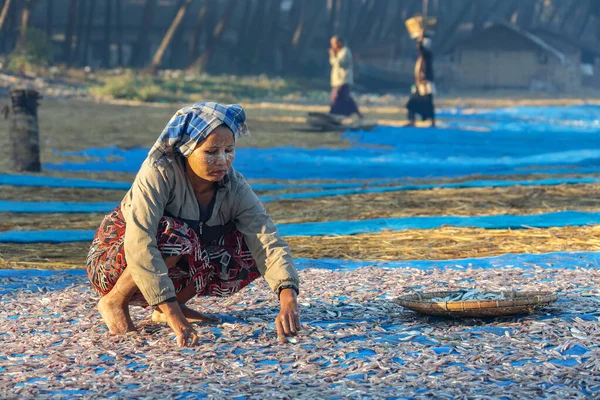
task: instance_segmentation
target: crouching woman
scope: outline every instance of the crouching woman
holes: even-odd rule
[[[112,334],[122,334],[136,329],[128,311],[130,305],[148,305],[154,308],[152,319],[158,322],[166,322],[175,333],[180,346],[195,345],[199,337],[190,322],[215,320],[209,316],[187,307],[185,303],[196,296],[230,296],[260,276],[264,277],[274,292],[279,295],[280,311],[276,319],[277,335],[285,343],[286,336],[295,335],[300,328],[297,300],[299,280],[288,246],[280,237],[274,224],[256,195],[242,175],[232,168],[237,138],[248,133],[244,111],[240,105],[222,105],[215,103],[198,103],[180,110],[172,117],[143,163],[130,189],[118,207],[105,217],[94,238],[87,260],[87,274],[92,285],[102,296],[98,304],[99,312]]]

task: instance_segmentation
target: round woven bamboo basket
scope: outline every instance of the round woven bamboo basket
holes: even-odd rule
[[[459,292],[453,291],[443,292],[415,293],[402,296],[396,300],[400,305],[408,309],[427,315],[458,317],[488,317],[514,315],[518,314],[531,313],[537,308],[544,306],[557,300],[560,295],[549,292],[487,292],[485,293],[504,294],[505,299],[501,300],[476,300],[460,301],[432,302],[430,299],[447,296]]]

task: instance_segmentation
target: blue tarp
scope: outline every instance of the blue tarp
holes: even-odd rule
[[[22,186],[43,187],[68,188],[112,189],[117,190],[128,190],[131,185],[129,182],[110,181],[90,180],[70,178],[60,178],[47,176],[33,175],[18,175],[0,174],[0,185]]]
[[[302,193],[290,193],[275,195],[268,195],[260,196],[262,202],[267,202],[282,200],[287,200],[344,195],[374,193],[384,193],[400,191],[419,190],[425,190],[437,188],[443,189],[448,188],[456,189],[461,188],[505,187],[520,186],[545,186],[565,184],[588,184],[600,182],[600,178],[554,178],[550,179],[531,180],[525,181],[519,180],[515,181],[511,180],[475,180],[456,183],[438,184],[410,184],[398,186],[376,187],[349,189],[328,190]]]
[[[475,174],[520,174],[540,172],[549,172],[549,168],[581,168],[600,172],[600,136],[596,134],[600,126],[595,105],[580,108],[556,107],[517,108],[513,111],[499,110],[480,115],[468,124],[477,126],[478,119],[493,121],[480,126],[492,130],[487,132],[463,129],[458,121],[449,129],[434,129],[379,127],[369,132],[350,132],[343,135],[354,145],[347,149],[303,149],[288,147],[264,149],[238,148],[234,166],[250,179],[373,179],[388,178],[461,176]],[[60,153],[69,156],[87,157],[81,162],[69,162],[45,165],[47,169],[85,171],[115,171],[136,172],[147,153],[147,149],[124,150],[114,147],[102,149],[90,149],[79,152]],[[571,122],[561,124],[557,123],[561,118]]]
[[[552,252],[539,254],[506,254],[498,256],[447,260],[426,260],[380,261],[360,261],[333,259],[312,259],[298,258],[294,260],[298,270],[315,269],[323,269],[335,271],[353,271],[359,268],[370,267],[389,268],[393,269],[400,268],[407,268],[423,270],[427,271],[437,269],[447,270],[484,269],[511,268],[532,269],[565,269],[569,270],[582,269],[592,269],[600,267],[600,252]],[[57,275],[74,276],[85,276],[85,270],[57,270],[21,269],[12,270],[8,269],[0,269],[0,278],[21,277],[49,277]]]
[[[499,256],[448,260],[416,260],[394,261],[357,261],[333,259],[320,259],[316,260],[300,258],[295,260],[298,269],[308,269],[312,268],[342,271],[352,271],[359,268],[373,266],[384,268],[413,268],[423,270],[443,269],[448,270],[463,270],[467,268],[480,269],[492,269],[506,267],[516,267],[526,269],[536,268],[549,269],[567,269],[571,270],[579,268],[587,269],[600,267],[600,252],[552,252],[540,254],[504,254]]]
[[[503,215],[481,216],[425,216],[398,218],[384,218],[367,220],[315,222],[291,224],[278,224],[278,230],[284,236],[311,236],[334,235],[350,235],[363,233],[380,232],[386,230],[433,229],[445,226],[466,227],[492,229],[519,229],[528,227],[537,228],[542,228],[566,226],[581,226],[595,224],[600,224],[600,213],[571,211],[558,212],[532,215]]]
[[[67,202],[38,202],[12,201],[0,200],[0,212],[25,213],[89,213],[108,212],[114,209],[119,204],[116,202],[83,203]]]
[[[542,228],[568,226],[578,226],[600,224],[600,213],[569,211],[529,215],[456,216],[428,216],[347,221],[312,222],[308,223],[282,224],[277,225],[279,231],[282,236],[313,236],[336,235],[350,235],[364,233],[380,232],[386,230],[433,229],[445,226],[467,227],[491,229],[499,229]],[[9,243],[29,243],[44,242],[53,243],[83,241],[92,241],[95,231],[91,230],[49,230],[47,231],[12,231],[0,232],[0,242]]]

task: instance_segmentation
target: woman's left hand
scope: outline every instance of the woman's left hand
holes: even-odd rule
[[[295,290],[290,288],[287,288],[280,291],[280,311],[275,321],[278,338],[281,343],[286,343],[289,336],[296,336],[301,329],[297,302],[297,298]]]

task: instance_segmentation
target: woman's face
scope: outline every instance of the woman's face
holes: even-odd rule
[[[188,175],[212,182],[217,182],[223,179],[223,178],[231,166],[235,157],[235,143],[232,131],[223,124],[212,131],[210,135],[202,143],[198,145],[186,160]]]

